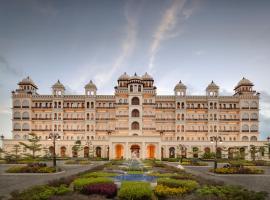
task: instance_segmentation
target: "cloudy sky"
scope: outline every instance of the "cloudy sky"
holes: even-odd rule
[[[113,88],[119,75],[125,72],[142,74],[148,71],[154,78],[159,94],[173,94],[173,88],[180,79],[187,85],[189,94],[203,94],[207,85],[213,80],[220,86],[222,94],[233,94],[233,88],[242,77],[250,79],[255,85],[255,89],[261,93],[261,107],[260,123],[261,139],[266,138],[270,133],[270,43],[270,0],[264,0],[153,0],[136,0],[132,1],[112,0],[45,0],[0,0],[0,133],[11,138],[11,103],[10,92],[17,87],[17,82],[29,75],[39,87],[39,93],[46,94],[51,94],[51,85],[59,79],[66,85],[69,92],[78,94],[83,93],[83,87],[91,79],[97,84],[99,94],[113,94]]]

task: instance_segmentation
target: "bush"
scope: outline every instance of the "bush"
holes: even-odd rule
[[[215,173],[222,174],[263,174],[264,172],[264,170],[256,168],[257,167],[230,167],[228,168],[218,168],[214,170],[212,169],[210,169],[210,171]]]
[[[20,192],[12,192],[11,195],[12,196],[11,200],[46,200],[52,196],[57,195],[63,195],[72,191],[66,187],[64,186],[57,187],[53,187],[45,185],[42,186],[36,186],[29,189],[27,189],[19,193]]]
[[[159,185],[163,185],[171,188],[178,188],[180,187],[185,188],[188,190],[186,191],[191,191],[197,188],[198,188],[199,185],[196,181],[192,180],[180,180],[168,178],[160,178],[157,180],[157,184]]]
[[[171,162],[179,162],[179,158],[168,158],[168,160],[166,161]]]
[[[6,161],[4,160],[0,160],[0,164],[6,164]]]
[[[133,175],[139,174],[143,174],[145,172],[141,171],[129,171],[126,173],[131,174],[135,174]]]
[[[209,197],[206,199],[210,199],[213,197],[217,197],[217,199],[222,200],[234,199],[245,200],[262,200],[266,199],[267,195],[267,193],[265,192],[259,192],[249,191],[238,186],[224,185],[226,186],[205,186],[197,190],[197,194],[202,197]]]
[[[56,168],[52,167],[40,167],[36,165],[37,166],[15,166],[10,168],[5,171],[8,173],[52,173],[56,172]]]
[[[254,166],[254,165],[251,161],[243,160],[232,160],[228,162],[230,163],[229,164],[233,167],[250,166]]]
[[[74,179],[78,177],[76,175],[72,175],[72,176],[65,177],[61,177],[61,178],[49,181],[48,184],[49,186],[58,187],[61,185],[69,186],[74,180]]]
[[[92,163],[88,160],[68,160],[64,163],[67,164],[75,164],[78,165],[76,164],[81,165],[87,165]]]
[[[141,182],[127,181],[123,181],[122,184],[118,194],[119,199],[122,200],[150,200],[152,197],[152,190],[150,186],[150,183],[146,182]]]
[[[216,155],[214,152],[206,152],[202,155],[202,159],[214,159]]]
[[[116,184],[112,183],[101,183],[97,184],[84,186],[81,192],[82,193],[88,195],[97,194],[106,196],[108,198],[112,198],[116,196],[117,192],[117,188]]]
[[[268,162],[264,160],[258,160],[251,162],[256,166],[270,166],[270,162]]]
[[[98,177],[96,178],[79,178],[74,180],[73,182],[74,186],[74,190],[80,191],[84,188],[83,187],[96,184],[103,183],[113,183],[113,180],[109,178],[103,177]]]
[[[187,192],[187,189],[185,188],[180,187],[178,188],[171,188],[167,186],[163,185],[157,185],[154,190],[154,193],[159,197],[167,197],[180,196]]]
[[[92,172],[84,174],[83,177],[96,177],[94,178],[99,177],[113,177],[118,175],[115,173],[104,172],[98,171],[100,172]]]

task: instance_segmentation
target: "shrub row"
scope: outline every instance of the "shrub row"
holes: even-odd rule
[[[214,170],[212,169],[209,170],[212,172],[214,172],[220,174],[263,174],[264,172],[264,170],[253,167],[232,167],[228,168],[218,168]]]
[[[154,193],[159,197],[166,197],[181,196],[188,191],[186,190],[188,189],[180,187],[176,188],[172,188],[164,185],[157,185],[154,190]]]
[[[192,180],[180,180],[168,178],[160,178],[157,180],[157,184],[160,185],[166,186],[172,188],[177,188],[181,187],[182,188],[186,188],[187,191],[191,191],[197,188],[198,188],[199,184],[196,181]]]
[[[202,197],[207,197],[207,199],[230,200],[264,200],[268,196],[266,192],[256,192],[247,190],[242,188],[238,186],[225,185],[223,186],[205,186],[197,190],[197,194]]]
[[[96,171],[98,172],[92,172],[84,174],[82,177],[96,177],[94,178],[99,177],[113,177],[118,175],[116,173],[112,173],[106,172]]]
[[[92,163],[88,160],[69,160],[64,163],[66,164],[74,164],[87,165]]]
[[[24,166],[16,166],[12,167],[5,171],[8,173],[52,173],[56,172],[56,168],[52,167],[42,167],[34,166],[36,167]]]

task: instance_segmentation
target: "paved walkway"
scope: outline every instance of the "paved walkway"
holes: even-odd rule
[[[49,181],[63,177],[65,177],[85,171],[97,166],[104,164],[105,162],[99,161],[101,162],[93,162],[93,164],[89,165],[62,165],[62,163],[57,164],[66,172],[64,172],[55,174],[37,175],[28,175],[30,174],[24,175],[6,175],[4,174],[5,170],[14,165],[0,165],[0,197],[4,196],[6,200],[9,195],[9,193],[13,191],[14,190],[22,190],[35,185],[40,185],[45,184]]]
[[[263,175],[216,175],[212,173],[209,173],[209,169],[213,167],[213,163],[209,163],[209,167],[189,166],[184,166],[184,167],[186,171],[195,175],[198,175],[204,178],[219,181],[221,181],[227,184],[236,185],[240,185],[250,190],[257,191],[265,191],[269,193],[270,189],[270,167],[259,167],[265,170],[265,174]],[[179,164],[177,163],[167,163],[170,165],[176,166]],[[219,167],[223,166],[225,164],[219,164],[218,168]]]

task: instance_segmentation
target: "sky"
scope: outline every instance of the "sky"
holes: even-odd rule
[[[31,77],[38,86],[40,94],[51,94],[51,86],[59,79],[66,87],[68,93],[83,94],[85,84],[93,80],[98,88],[98,94],[113,94],[117,79],[124,72],[141,75],[148,71],[154,78],[158,94],[173,94],[173,89],[176,84],[180,80],[188,86],[188,94],[197,94],[204,95],[206,86],[213,80],[220,86],[220,93],[224,95],[232,95],[234,86],[244,77],[252,81],[257,91],[261,93],[260,108],[260,124],[261,140],[270,135],[270,44],[270,0],[136,0],[132,1],[116,0],[23,0],[0,0],[0,135],[4,134],[6,138],[11,138],[11,91],[16,89],[19,81],[27,76]]]

